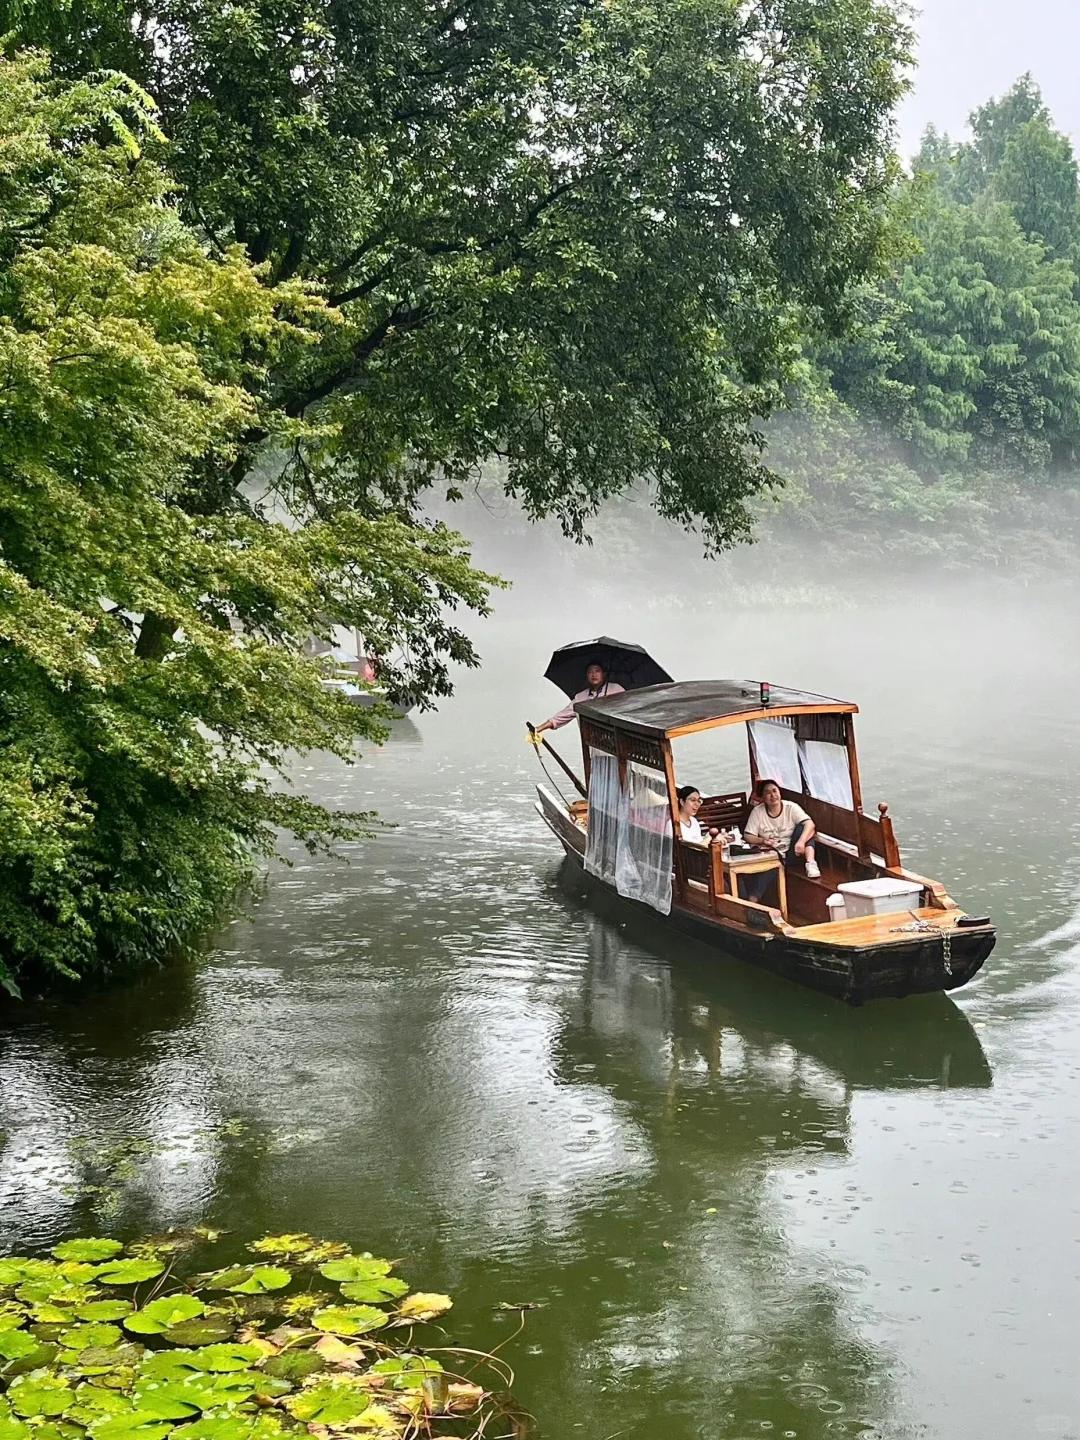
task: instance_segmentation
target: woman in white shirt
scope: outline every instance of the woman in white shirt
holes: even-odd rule
[[[811,879],[820,879],[820,870],[816,862],[814,842],[816,827],[809,815],[796,803],[784,800],[777,782],[770,779],[760,781],[758,787],[759,802],[751,812],[745,826],[745,840],[757,849],[775,849],[786,866],[791,867],[796,859],[805,859],[805,873]]]
[[[687,842],[702,845],[706,843],[704,834],[697,818],[702,802],[702,797],[699,790],[692,786],[682,786],[677,791],[681,838]]]
[[[701,826],[697,816],[703,801],[699,790],[692,786],[682,786],[676,792],[679,803],[680,834],[684,841],[702,846],[720,839],[721,832],[715,827],[711,828],[706,835]]]

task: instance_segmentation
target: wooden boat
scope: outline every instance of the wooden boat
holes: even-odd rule
[[[311,637],[304,648],[309,658],[333,661],[333,669],[321,679],[322,689],[340,695],[353,705],[364,708],[388,702],[392,705],[394,718],[403,718],[414,708],[414,701],[400,696],[390,699],[387,689],[376,681],[380,662],[366,653],[359,632],[336,626],[332,641]]]
[[[972,979],[992,951],[996,936],[990,920],[965,914],[940,883],[904,870],[887,805],[879,805],[877,817],[864,813],[854,731],[856,704],[755,682],[723,680],[653,686],[577,705],[588,799],[568,802],[544,785],[538,786],[538,811],[570,858],[603,888],[666,915],[670,924],[739,958],[851,1003],[955,989]],[[743,898],[741,877],[748,865],[719,844],[697,845],[680,839],[673,742],[680,737],[738,723],[748,730],[750,793],[761,777],[777,778],[784,798],[797,802],[814,819],[820,880],[807,877],[801,866],[782,868],[774,857],[777,898],[771,905]],[[745,825],[751,806],[747,791],[706,796],[698,818],[705,829]],[[867,907],[901,903],[903,909],[833,920],[828,900],[836,893]],[[907,891],[901,900],[864,899],[862,891]]]

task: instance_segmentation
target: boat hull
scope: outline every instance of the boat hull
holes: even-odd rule
[[[733,957],[855,1006],[872,999],[897,998],[954,990],[970,982],[993,950],[997,935],[989,925],[968,929],[951,928],[947,945],[941,935],[914,932],[905,940],[867,946],[837,945],[771,932],[757,933],[741,925],[676,904],[666,918],[640,903],[617,896],[614,888],[584,870],[584,833],[539,786],[540,802],[536,808],[587,885],[617,899],[619,905],[677,929]]]

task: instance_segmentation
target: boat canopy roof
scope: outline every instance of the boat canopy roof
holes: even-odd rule
[[[854,703],[770,684],[770,704],[766,707],[761,706],[759,681],[739,680],[703,680],[657,685],[578,703],[576,712],[594,724],[653,739],[670,738],[723,725],[784,716],[853,714],[859,711]]]

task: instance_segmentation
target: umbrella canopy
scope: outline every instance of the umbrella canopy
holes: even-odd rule
[[[641,646],[620,641],[607,636],[602,636],[595,639],[568,644],[554,651],[544,675],[571,699],[588,685],[584,674],[590,664],[597,663],[604,668],[608,681],[618,684],[629,690],[671,682],[672,678]]]

